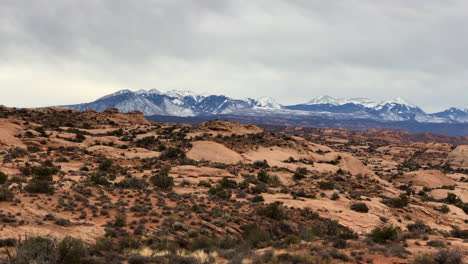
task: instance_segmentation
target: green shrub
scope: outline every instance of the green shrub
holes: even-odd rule
[[[6,183],[7,179],[8,181],[8,176],[4,173],[0,171],[0,184],[2,184]]]
[[[83,263],[83,259],[88,255],[86,246],[80,239],[76,239],[71,237],[66,237],[57,245],[58,259],[57,263],[75,264],[79,264]]]
[[[159,144],[159,140],[157,139],[153,136],[148,136],[137,140],[135,143],[137,147],[145,148],[149,148],[157,144]]]
[[[393,226],[389,225],[391,226],[377,227],[372,230],[372,231],[369,236],[374,242],[381,243],[385,243],[388,241],[395,241],[398,239],[400,228],[398,227]]]
[[[111,178],[115,178],[101,172],[96,172],[89,177],[89,181],[94,184],[99,185],[108,186],[111,184],[109,180]]]
[[[98,162],[100,162],[98,166],[98,170],[103,172],[107,172],[111,171],[113,163],[113,161],[109,159],[104,157]]]
[[[56,225],[63,226],[69,226],[71,225],[71,221],[67,219],[61,218],[59,220],[58,218],[55,222]]]
[[[125,212],[120,211],[118,211],[114,218],[113,225],[115,227],[123,227],[127,225],[127,218]]]
[[[212,186],[209,182],[202,180],[198,183],[198,186],[201,186],[209,188]]]
[[[275,203],[271,203],[263,207],[260,207],[257,212],[260,215],[268,217],[272,219],[278,220],[282,220],[287,218],[286,214],[284,211],[280,202],[273,202]]]
[[[173,177],[169,176],[167,173],[163,172],[161,172],[161,173],[151,177],[150,180],[154,185],[163,190],[167,190],[168,191],[172,190],[174,183]]]
[[[134,178],[136,177],[132,177],[130,178],[126,178],[117,183],[116,182],[116,186],[120,188],[133,189],[145,189],[148,185],[148,184],[144,179]]]
[[[31,179],[25,187],[25,190],[28,192],[33,193],[37,193],[50,194],[54,193],[54,188],[50,181],[44,180],[39,180],[34,178],[32,179]]]
[[[203,235],[200,235],[196,237],[190,242],[189,248],[190,250],[194,250],[207,249],[215,247],[216,244],[214,240],[208,237]]]
[[[456,248],[451,248],[453,249],[446,248],[448,249],[442,249],[435,253],[434,257],[435,263],[440,264],[464,264],[464,259],[465,255],[462,249]]]
[[[14,195],[8,188],[2,187],[0,189],[0,201],[12,201],[14,197]]]
[[[46,237],[30,237],[16,245],[15,255],[11,259],[11,264],[30,264],[34,263],[39,264],[69,264],[94,263],[85,261],[89,256],[86,245],[81,240],[69,237],[64,238],[62,241],[58,242],[54,239]]]
[[[13,263],[16,264],[44,263],[56,263],[58,259],[58,253],[56,247],[56,242],[50,238],[44,237],[33,237],[27,239],[19,244],[16,249],[16,254],[13,258]]]
[[[16,159],[17,158],[21,158],[27,155],[28,153],[29,152],[25,149],[18,147],[16,147],[9,150],[8,151],[8,155],[12,158]]]
[[[425,253],[423,254],[418,256],[410,263],[415,264],[438,264],[435,262],[434,255],[430,253]]]
[[[389,199],[382,200],[384,201],[382,202],[388,206],[395,208],[403,208],[409,205],[409,197],[405,194],[399,194],[401,195],[397,198]]]
[[[333,190],[334,188],[334,183],[329,181],[323,181],[319,182],[319,188],[323,190]]]
[[[33,167],[31,172],[36,179],[41,180],[52,181],[52,175],[53,175],[59,172],[59,170],[57,167],[51,166],[42,166],[38,167]]]
[[[257,179],[262,182],[267,183],[269,182],[270,178],[268,174],[264,171],[260,171],[257,175]]]
[[[186,155],[184,151],[180,149],[176,148],[168,148],[162,152],[159,158],[162,160],[174,160],[178,159],[180,160],[186,158]]]
[[[237,182],[233,180],[231,180],[227,177],[223,177],[223,178],[219,183],[219,185],[223,187],[224,188],[237,188],[238,186]]]
[[[446,245],[443,241],[439,240],[433,240],[429,241],[425,244],[431,247],[446,247]]]
[[[228,190],[225,190],[221,185],[217,185],[210,188],[209,191],[210,196],[214,198],[224,199],[226,200],[231,198],[232,192]]]
[[[358,212],[366,213],[370,210],[369,209],[365,203],[353,203],[352,205],[351,203],[350,209],[351,209]]]
[[[242,226],[241,228],[243,231],[243,236],[246,241],[251,244],[255,247],[259,248],[260,247],[266,246],[266,245],[271,239],[269,232],[266,231],[256,224],[255,223]]]
[[[431,228],[425,224],[420,220],[419,220],[412,224],[408,224],[407,227],[409,231],[419,233],[426,233],[431,231]]]

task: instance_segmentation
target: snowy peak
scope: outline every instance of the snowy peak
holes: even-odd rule
[[[339,105],[341,99],[336,99],[330,96],[326,95],[325,96],[321,96],[317,97],[306,103],[308,105],[326,104],[337,105]]]
[[[190,97],[197,97],[202,95],[198,94],[197,94],[191,91],[187,90],[172,90],[164,94],[168,95],[167,96],[179,98]]]
[[[305,104],[308,105],[314,105],[327,104],[337,106],[348,104],[352,104],[361,105],[365,107],[373,107],[377,105],[377,103],[367,98],[352,98],[348,99],[342,98],[334,98],[330,96],[326,95],[325,96],[321,96],[313,99]]]
[[[403,105],[412,108],[419,108],[413,104],[410,103],[406,100],[400,97],[397,97],[397,98],[387,101],[380,103],[380,105],[392,104],[399,105]]]
[[[122,89],[124,90],[120,90],[116,92],[102,97],[97,100],[101,100],[113,97],[124,94],[128,94],[133,93],[132,91],[127,89]]]
[[[378,103],[367,98],[335,98],[326,95],[315,98],[306,104],[290,105],[281,105],[273,99],[268,97],[262,97],[255,99],[236,99],[221,95],[203,95],[188,91],[173,90],[168,92],[161,92],[157,89],[132,91],[124,89],[100,98],[94,102],[82,104],[64,106],[80,110],[93,109],[97,111],[103,111],[109,108],[116,108],[123,112],[130,112],[137,109],[147,116],[155,115],[174,116],[204,116],[226,114],[264,116],[284,116],[293,117],[307,116],[342,119],[369,119],[383,122],[396,121],[413,121],[425,123],[468,123],[468,108],[451,108],[438,113],[428,114],[415,105],[400,97]]]
[[[137,91],[136,90],[135,94],[142,95],[154,95],[161,94],[161,92],[160,91],[156,89],[152,89],[148,90],[141,89]]]
[[[272,98],[268,97],[261,97],[257,99],[256,99],[254,103],[254,107],[256,108],[263,109],[282,109],[283,107]]]

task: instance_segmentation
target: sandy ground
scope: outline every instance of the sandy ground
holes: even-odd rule
[[[437,187],[453,185],[454,183],[452,180],[440,171],[436,170],[421,170],[417,171],[404,173],[404,175],[395,179],[396,183],[397,182],[408,184],[411,183],[416,186],[420,186],[422,187],[426,186],[430,188],[437,188]]]
[[[13,123],[12,124],[12,120],[6,119],[0,119],[0,148],[4,148],[5,149],[13,147],[13,146],[18,147],[25,148],[26,146],[25,145],[19,138],[15,137],[17,135],[23,132],[23,130],[20,126]]]
[[[448,155],[447,159],[447,163],[451,166],[457,168],[468,168],[468,145],[461,145],[456,148],[451,152]]]
[[[192,143],[193,147],[187,154],[188,158],[199,161],[203,160],[220,163],[233,164],[243,161],[242,156],[236,152],[228,148],[221,144],[215,142],[209,141],[196,141]]]

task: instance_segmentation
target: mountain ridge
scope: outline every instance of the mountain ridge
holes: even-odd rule
[[[126,89],[101,97],[94,102],[72,105],[61,106],[83,111],[87,109],[92,109],[101,112],[109,108],[116,108],[123,112],[138,110],[147,116],[160,115],[169,116],[188,117],[233,114],[255,116],[271,116],[285,117],[316,116],[335,119],[368,119],[385,122],[402,121],[413,121],[421,123],[457,123],[464,124],[468,123],[468,110],[454,107],[435,113],[427,113],[419,107],[400,97],[388,101],[376,102],[367,98],[334,98],[327,95],[318,97],[301,104],[291,105],[283,105],[268,97],[237,99],[223,95],[200,94],[189,91],[172,90],[164,93],[156,89],[133,91]]]

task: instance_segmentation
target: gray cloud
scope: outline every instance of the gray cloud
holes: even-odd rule
[[[468,2],[463,0],[387,1],[364,0],[334,1],[304,0],[277,1],[273,0],[242,1],[230,0],[145,0],[135,1],[113,0],[36,0],[0,0],[0,104],[20,106],[34,106],[79,103],[121,89],[188,89],[200,92],[226,94],[236,97],[254,97],[268,95],[283,103],[298,103],[323,94],[345,97],[365,96],[377,99],[401,96],[431,112],[450,106],[466,106],[468,96],[468,53],[464,51],[468,45]]]

